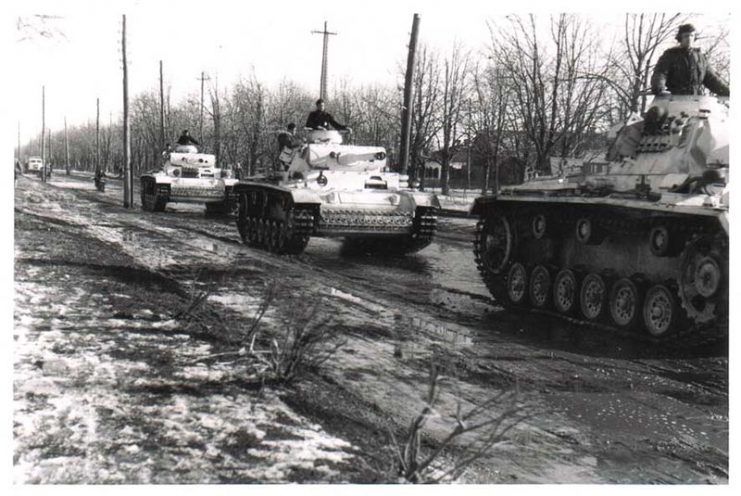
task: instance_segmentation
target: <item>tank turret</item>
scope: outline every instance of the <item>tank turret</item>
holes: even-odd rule
[[[494,195],[476,199],[472,211],[478,218],[474,252],[479,270],[493,295],[502,304],[521,307],[587,323],[638,332],[654,341],[669,340],[692,342],[721,338],[727,334],[728,298],[728,239],[729,101],[711,96],[658,96],[642,119],[632,118],[620,128],[604,159],[584,161],[576,172],[555,177],[534,178],[521,185],[506,187]]]

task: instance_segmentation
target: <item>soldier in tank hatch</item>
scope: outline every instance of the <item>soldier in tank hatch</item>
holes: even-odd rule
[[[719,96],[729,96],[729,86],[714,73],[705,56],[698,47],[693,46],[695,39],[695,27],[691,24],[684,24],[679,27],[676,38],[680,45],[667,49],[660,57],[655,67],[651,81],[652,92],[657,96],[668,91],[674,95],[702,95],[705,87]]]
[[[330,113],[325,111],[325,105],[323,99],[318,99],[316,102],[316,109],[310,113],[307,119],[305,127],[313,129],[322,129],[326,130],[330,129],[351,131],[350,128],[337,122]]]

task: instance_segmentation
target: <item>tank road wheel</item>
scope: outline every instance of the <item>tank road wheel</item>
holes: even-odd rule
[[[603,278],[599,275],[595,273],[589,273],[582,282],[579,299],[580,307],[582,315],[589,321],[595,321],[601,318],[605,313],[607,289]]]
[[[542,265],[537,265],[533,270],[530,276],[529,295],[532,306],[538,308],[545,308],[549,303],[551,295],[551,278],[548,269]]]
[[[252,217],[247,217],[247,241],[250,245],[255,246],[257,245],[257,228],[256,219]]]
[[[285,241],[283,251],[285,254],[297,255],[302,253],[308,244],[310,237],[307,233],[312,232],[314,220],[314,216],[310,211],[299,209],[293,211],[289,217],[289,221],[285,226],[284,230],[285,234]]]
[[[247,244],[249,241],[249,219],[247,216],[247,197],[246,193],[241,193],[239,198],[238,207],[237,217],[236,222],[239,233],[243,243]]]
[[[270,252],[279,253],[278,244],[279,232],[278,227],[278,223],[274,220],[266,220],[267,226],[267,246]]]
[[[156,181],[151,178],[145,178],[141,180],[141,202],[143,210],[153,212],[164,212],[167,201],[158,193]]]
[[[265,247],[267,246],[267,221],[260,217],[257,221],[257,241],[260,246]]]
[[[275,228],[275,252],[280,254],[284,253],[287,231],[285,222],[281,221],[277,221]]]
[[[509,263],[513,246],[513,238],[510,224],[506,218],[502,215],[489,215],[478,223],[476,227],[475,247],[477,263],[480,267],[492,274],[502,274]]]
[[[521,263],[517,262],[511,266],[507,276],[507,297],[511,304],[518,305],[522,304],[525,302],[527,295],[527,272],[525,268]]]
[[[677,303],[670,289],[661,284],[656,284],[647,291],[644,301],[642,311],[643,321],[646,331],[652,336],[657,338],[666,336],[675,330],[675,326],[679,311]]]
[[[569,314],[575,309],[578,298],[578,284],[576,275],[572,269],[564,268],[559,271],[554,279],[553,290],[553,302],[557,311],[563,314]]]
[[[705,323],[710,322],[719,317],[727,311],[724,304],[727,299],[726,280],[728,255],[725,240],[714,240],[702,239],[695,242],[686,249],[681,266],[679,292],[682,306],[690,319],[696,323]]]
[[[626,330],[633,329],[637,324],[640,318],[641,298],[638,286],[631,280],[627,278],[621,278],[612,285],[608,300],[609,312],[613,323],[618,327]]]

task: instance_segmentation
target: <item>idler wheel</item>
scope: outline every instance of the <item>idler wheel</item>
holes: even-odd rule
[[[507,296],[510,302],[515,305],[523,304],[527,295],[527,273],[525,267],[519,262],[513,264],[508,271],[507,280]]]
[[[479,254],[482,265],[491,273],[496,274],[502,274],[510,260],[513,247],[513,239],[512,232],[509,221],[503,215],[490,215],[484,221],[476,241],[479,246]]]
[[[698,261],[695,268],[694,285],[699,295],[705,298],[711,298],[716,294],[721,284],[722,276],[721,270],[717,261],[710,256],[705,256]]]
[[[595,273],[590,273],[582,281],[579,300],[582,314],[587,320],[594,321],[599,319],[604,315],[606,307],[605,303],[607,294],[607,288],[604,279],[599,275]]]
[[[530,300],[533,307],[538,308],[544,308],[549,304],[551,293],[551,278],[548,269],[542,265],[537,265],[533,270],[530,277],[529,292]]]
[[[579,218],[575,225],[575,236],[578,242],[585,245],[593,245],[601,243],[605,235],[595,226],[591,218]]]
[[[609,311],[612,322],[618,327],[624,329],[631,329],[635,327],[639,320],[641,314],[640,310],[641,306],[641,297],[638,286],[631,280],[627,278],[621,278],[614,283],[611,288],[608,301]]]
[[[553,288],[553,300],[554,306],[559,313],[568,314],[574,310],[577,302],[578,286],[576,275],[572,269],[564,268],[559,271],[554,279]]]
[[[547,223],[546,218],[544,214],[538,214],[533,217],[531,225],[531,229],[534,239],[542,239],[546,233],[547,227]]]
[[[725,315],[727,311],[727,276],[728,264],[727,243],[722,239],[701,239],[688,246],[684,255],[680,273],[679,290],[682,306],[690,320],[696,323],[706,323]]]
[[[644,300],[642,312],[644,325],[648,333],[654,337],[661,337],[670,334],[674,329],[679,310],[676,300],[673,294],[665,285],[658,284],[651,287],[647,292]]]

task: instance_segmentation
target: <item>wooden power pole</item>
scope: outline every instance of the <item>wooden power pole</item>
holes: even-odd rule
[[[203,138],[203,133],[204,99],[204,82],[211,79],[205,75],[205,71],[204,73],[202,70],[200,78],[201,87],[200,106],[199,129],[199,140],[202,147],[204,143]]]
[[[41,156],[42,160],[41,177],[42,182],[46,182],[46,165],[45,142],[45,133],[46,135],[45,126],[45,86],[42,86],[42,119],[41,142]]]
[[[337,35],[337,32],[329,32],[327,29],[327,22],[325,19],[324,23],[324,27],[323,31],[312,30],[312,34],[323,34],[323,43],[322,60],[320,82],[320,98],[326,100],[327,98],[328,53],[328,41],[330,35]]]
[[[100,172],[100,113],[99,98],[96,98],[96,129],[95,162],[95,172],[96,178]]]
[[[66,175],[70,175],[70,167],[69,154],[68,137],[67,126],[66,115],[64,118],[64,128],[65,150],[65,169]]]
[[[159,74],[160,96],[160,150],[165,150],[165,140],[164,117],[164,97],[163,74],[163,63],[161,59],[159,62]]]
[[[123,73],[123,144],[124,148],[123,152],[124,156],[124,185],[123,189],[124,195],[123,204],[124,208],[133,208],[133,176],[131,168],[131,159],[130,154],[131,150],[129,114],[128,73],[126,43],[126,15],[122,15],[122,51]]]
[[[415,58],[420,16],[416,12],[413,17],[412,29],[409,42],[403,101],[401,131],[400,158],[400,173],[407,174],[409,169],[412,110],[413,82],[415,63]]]

